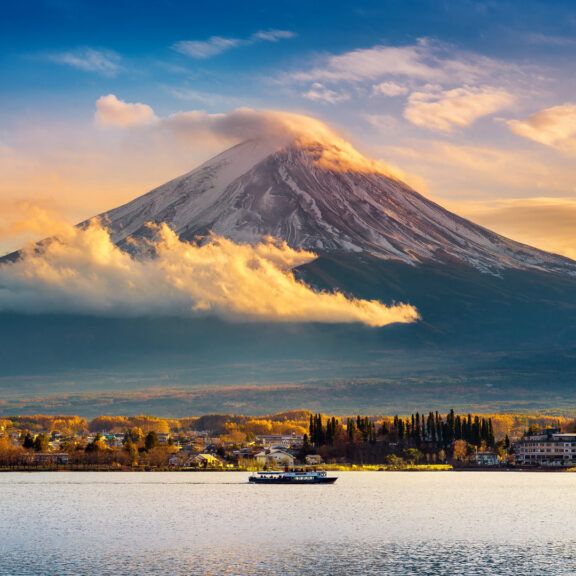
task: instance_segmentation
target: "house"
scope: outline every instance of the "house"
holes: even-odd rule
[[[550,428],[540,434],[526,435],[518,442],[514,446],[516,465],[523,466],[564,467],[576,465],[576,433],[560,433],[559,428]]]
[[[500,458],[496,453],[492,452],[477,452],[473,458],[473,462],[481,466],[496,466],[500,465]]]
[[[205,453],[201,453],[190,457],[189,459],[184,462],[184,467],[193,467],[207,469],[222,468],[224,467],[224,463],[221,459],[216,456],[212,454]]]
[[[309,465],[318,465],[323,463],[323,461],[322,457],[318,454],[310,454],[305,457],[305,463]]]
[[[284,449],[273,448],[275,449],[266,450],[259,452],[254,456],[258,464],[263,467],[293,467],[295,463],[295,459],[293,455]]]
[[[183,465],[184,461],[181,456],[177,455],[178,454],[173,454],[168,460],[168,466],[172,468],[175,468],[180,467]]]

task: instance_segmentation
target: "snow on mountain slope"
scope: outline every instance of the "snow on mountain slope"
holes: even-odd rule
[[[260,140],[249,140],[233,147],[192,171],[120,207],[101,215],[115,242],[123,244],[128,238],[147,235],[147,222],[166,223],[184,239],[191,240],[211,232],[242,242],[254,242],[266,234],[283,239],[291,246],[310,249],[320,254],[330,252],[363,253],[416,265],[423,262],[457,263],[466,264],[485,272],[498,273],[505,268],[530,269],[576,275],[576,262],[512,241],[460,217],[425,198],[403,183],[372,167],[370,160],[347,162],[347,151],[334,144],[296,141],[279,148]]]

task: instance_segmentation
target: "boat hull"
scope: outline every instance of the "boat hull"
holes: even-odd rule
[[[259,484],[284,484],[299,485],[322,484],[332,484],[338,479],[335,477],[330,477],[307,479],[305,480],[289,478],[266,478],[250,477],[249,480],[250,483]]]

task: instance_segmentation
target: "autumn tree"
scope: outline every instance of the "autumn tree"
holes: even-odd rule
[[[453,447],[453,456],[455,460],[461,461],[465,460],[467,456],[468,452],[467,446],[467,442],[461,439],[455,441]]]

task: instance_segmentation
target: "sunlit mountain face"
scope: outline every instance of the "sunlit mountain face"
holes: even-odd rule
[[[431,385],[437,398],[449,398],[457,386],[463,400],[522,403],[541,373],[553,389],[565,390],[574,369],[572,355],[576,314],[576,262],[512,241],[445,210],[408,186],[384,165],[365,158],[345,142],[300,137],[282,141],[253,138],[229,149],[197,168],[124,205],[80,225],[67,236],[48,239],[34,249],[10,255],[1,268],[5,302],[17,266],[19,294],[32,291],[26,280],[35,269],[34,280],[50,287],[51,298],[28,308],[7,306],[0,325],[1,359],[7,373],[21,376],[29,393],[34,390],[32,371],[51,381],[51,394],[71,394],[80,411],[94,392],[105,403],[121,388],[125,397],[118,409],[183,410],[219,410],[224,397],[246,411],[286,406],[307,406],[318,387],[336,410],[388,405],[381,395],[393,391],[397,408]],[[165,392],[141,393],[150,384],[150,376],[158,377]],[[253,276],[254,271],[277,266],[280,275]],[[235,250],[252,250],[244,260],[227,259]],[[307,291],[287,287],[283,274]],[[56,287],[45,279],[56,275],[65,279]],[[212,250],[210,259],[198,259],[202,249]],[[97,306],[105,299],[114,300],[116,307]],[[158,231],[163,225],[170,236],[159,240]],[[182,275],[182,261],[196,263]],[[34,401],[27,400],[22,410],[35,410]],[[278,254],[265,245],[274,241]],[[131,268],[144,267],[136,276]],[[58,377],[67,373],[65,386]]]

